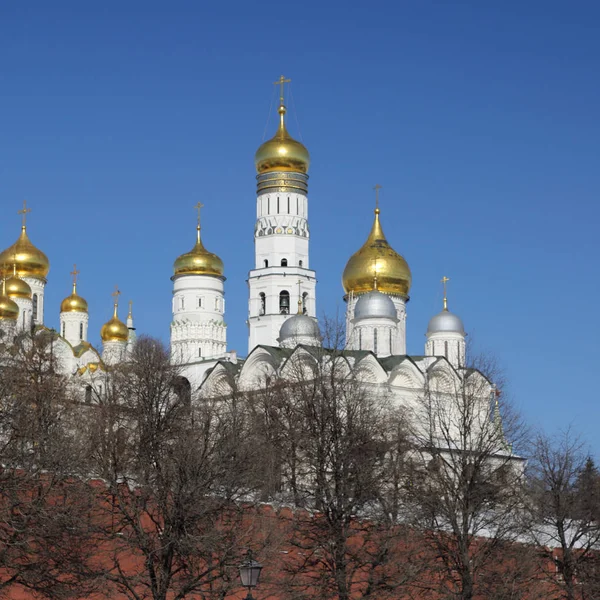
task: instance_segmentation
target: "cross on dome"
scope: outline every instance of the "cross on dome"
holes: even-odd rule
[[[274,81],[274,85],[279,85],[280,87],[280,104],[283,105],[284,103],[284,87],[285,83],[291,83],[291,79],[286,79],[284,75],[281,75],[279,80],[275,82]]]
[[[27,201],[23,199],[23,207],[22,209],[18,211],[18,214],[22,215],[22,226],[24,230],[26,227],[26,218],[27,214],[31,212],[31,208],[27,208]]]
[[[445,275],[441,280],[442,285],[443,283],[443,309],[448,311],[447,306],[447,282],[451,280],[447,277]]]

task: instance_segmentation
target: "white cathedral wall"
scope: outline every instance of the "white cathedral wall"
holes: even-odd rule
[[[19,308],[19,316],[16,327],[17,332],[29,331],[31,329],[32,321],[32,307],[33,303],[31,298],[23,298],[17,297],[13,299]]]
[[[88,324],[89,320],[89,314],[82,312],[75,311],[71,312],[60,312],[60,333],[68,342],[74,346],[78,345],[83,341],[87,341]]]
[[[452,365],[456,367],[464,365],[466,348],[465,339],[463,334],[451,332],[442,332],[444,333],[427,334],[427,340],[425,346],[425,354],[428,356],[444,356]]]
[[[33,305],[35,309],[33,315],[33,322],[35,325],[44,324],[44,294],[46,282],[45,280],[41,280],[37,278],[24,276],[22,279],[27,282],[32,290],[32,296],[37,298],[37,303],[34,298]]]

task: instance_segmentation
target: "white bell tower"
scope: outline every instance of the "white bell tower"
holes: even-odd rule
[[[248,313],[249,339],[248,352],[258,345],[277,346],[281,326],[290,316],[296,313],[295,307],[301,302],[301,312],[311,317],[316,317],[316,276],[309,263],[308,184],[309,153],[305,146],[292,138],[285,127],[284,84],[290,81],[282,76],[276,84],[280,86],[279,126],[275,136],[260,146],[255,157],[257,173],[257,218],[255,226],[255,267],[248,273],[249,303]]]

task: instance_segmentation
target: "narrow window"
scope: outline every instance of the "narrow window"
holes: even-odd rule
[[[268,261],[266,258],[264,261],[264,266],[266,269],[269,265]]]
[[[307,306],[308,296],[308,292],[304,292],[302,295],[302,310],[303,314],[307,314]]]
[[[180,310],[183,310],[185,306],[185,300],[183,296],[181,297],[180,298]]]
[[[215,310],[218,311],[219,309],[219,299],[217,296],[215,299]]]
[[[392,331],[390,328],[389,333],[389,349],[391,355],[392,353]]]
[[[280,292],[279,299],[279,304],[280,314],[289,314],[290,304],[290,296],[288,290],[283,290],[285,291]]]
[[[65,337],[66,325],[63,321],[62,328],[62,337]]]
[[[280,199],[281,198],[277,197],[277,214],[281,213],[280,212]]]
[[[461,342],[457,341],[457,356],[459,365],[462,364],[461,360],[460,343]]]
[[[286,267],[288,266],[288,262],[286,258],[285,258],[281,260],[281,265],[282,267]]]
[[[22,315],[23,317],[23,329],[25,329],[26,325],[26,311],[23,311]]]
[[[259,310],[259,314],[260,316],[265,315],[266,311],[266,298],[265,293],[260,293],[259,296],[260,303]]]
[[[362,328],[360,328],[359,331],[359,350],[362,350]]]
[[[448,343],[446,340],[444,343],[444,355],[447,359],[448,357]]]
[[[87,404],[91,403],[92,393],[92,388],[89,384],[85,389],[85,403]]]
[[[198,350],[198,357],[201,358],[202,356],[202,350],[200,347]]]
[[[83,323],[80,323],[79,328],[79,336],[80,340],[83,340]]]
[[[289,215],[290,211],[290,198],[288,195],[287,200],[287,212]]]
[[[376,328],[374,331],[374,352],[377,356],[378,348],[378,333]]]
[[[299,260],[299,267],[303,267],[303,261],[301,260]]]
[[[34,320],[37,320],[38,316],[38,295],[34,293],[32,301],[32,315]]]

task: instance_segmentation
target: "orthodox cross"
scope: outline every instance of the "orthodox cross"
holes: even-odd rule
[[[119,297],[121,294],[120,290],[118,289],[118,285],[115,285],[115,291],[111,294],[115,299],[114,304],[115,302],[115,307],[118,305],[118,301]]]
[[[77,277],[80,273],[79,269],[78,271],[75,263],[74,265],[74,269],[70,273],[73,277],[73,285],[75,286],[77,282]]]
[[[275,82],[274,81],[274,85],[279,85],[280,87],[280,102],[282,106],[284,103],[284,87],[285,83],[290,83],[292,79],[287,79],[282,75],[281,75],[279,80]]]
[[[201,202],[198,202],[194,207],[197,211],[197,224],[198,228],[200,228],[201,210],[204,206]]]
[[[447,282],[451,280],[445,276],[441,279],[441,281],[443,285],[443,296],[444,310],[447,310]]]
[[[133,301],[131,300],[130,299],[128,304],[129,306],[128,317],[131,318],[132,316],[132,309]]]
[[[19,213],[18,214],[22,215],[22,227],[25,228],[26,226],[26,218],[27,214],[31,212],[31,208],[27,208],[26,200],[24,200],[23,203],[23,208],[17,212]]]
[[[375,190],[376,198],[376,210],[379,210],[379,190],[383,187],[379,184],[376,184],[373,189]]]

